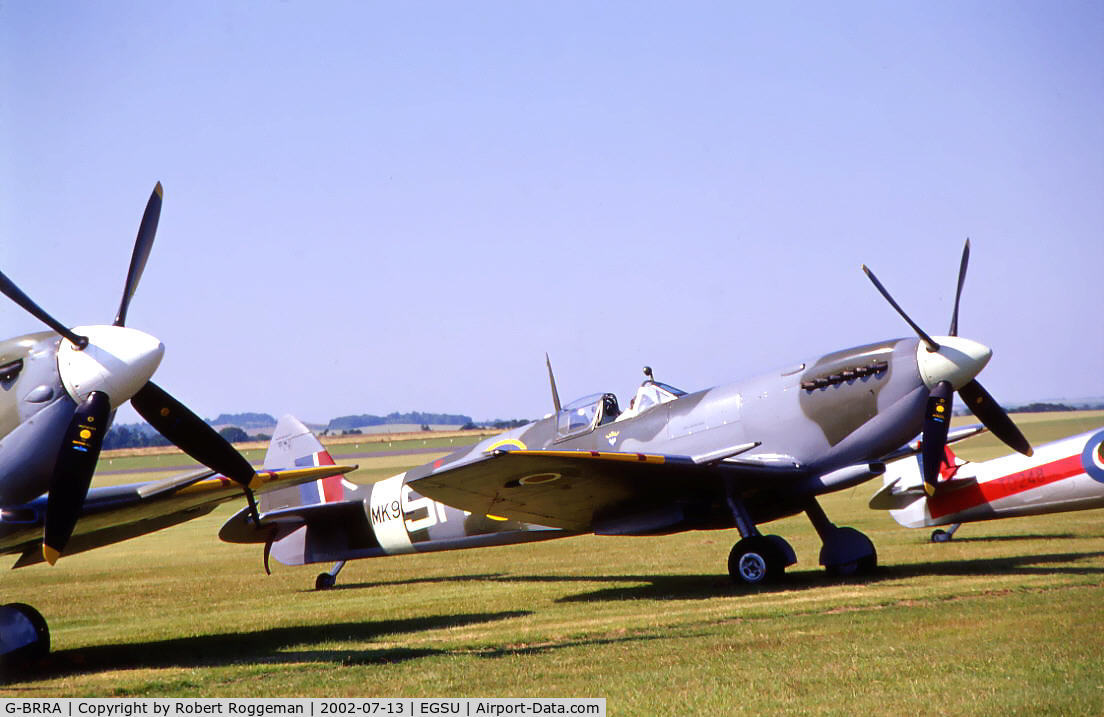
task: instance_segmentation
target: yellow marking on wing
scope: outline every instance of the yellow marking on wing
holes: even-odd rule
[[[501,522],[510,520],[508,518],[494,515],[487,514],[486,517],[492,520],[497,521]]]
[[[490,445],[484,452],[490,453],[504,446],[511,446],[524,451],[527,447],[523,442],[517,439],[510,438],[500,440]]]
[[[666,457],[662,455],[618,452],[583,451],[540,451],[521,450],[512,452],[516,455],[557,457],[566,458],[590,458],[604,460],[656,464],[662,464],[666,463]]]

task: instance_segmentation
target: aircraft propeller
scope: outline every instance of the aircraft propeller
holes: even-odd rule
[[[864,272],[883,296],[922,340],[930,358],[918,356],[921,372],[940,378],[931,388],[927,403],[922,435],[923,441],[922,462],[925,492],[933,496],[944,455],[953,403],[953,392],[957,390],[969,410],[1000,440],[1015,450],[1029,456],[1034,452],[1030,444],[999,404],[974,377],[991,357],[991,349],[974,341],[958,338],[958,321],[960,301],[969,259],[970,244],[967,238],[961,259],[954,305],[948,337],[941,337],[943,344],[939,343],[920,328],[897,303],[866,265],[862,266]]]
[[[242,485],[255,519],[256,506],[250,485],[256,474],[249,462],[203,420],[150,380],[163,355],[164,346],[150,334],[124,327],[129,307],[154,243],[164,193],[158,181],[149,199],[138,231],[119,309],[112,325],[69,328],[42,309],[0,271],[0,291],[64,338],[58,349],[58,368],[62,383],[77,405],[57,455],[49,490],[43,538],[43,554],[48,563],[54,564],[73,533],[89,488],[112,412],[129,399],[137,412],[160,433],[194,459]]]

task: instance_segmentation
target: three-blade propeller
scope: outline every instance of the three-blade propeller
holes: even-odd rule
[[[931,388],[925,412],[922,436],[923,442],[922,456],[924,487],[928,495],[934,495],[941,466],[945,458],[945,449],[952,410],[955,387],[951,380],[938,380]],[[956,388],[969,410],[1000,440],[1015,450],[1030,456],[1033,452],[1031,446],[1000,405],[972,375]],[[967,356],[961,362],[968,365],[972,359],[978,370],[988,359],[988,349],[968,340],[957,342],[958,346],[944,347],[920,328],[897,303],[865,264],[863,270],[880,293],[913,329],[924,343],[927,351],[934,354],[944,351],[949,355],[945,362],[951,364],[957,356],[952,356],[953,352],[961,353],[960,348],[978,347],[986,352],[978,358]],[[953,311],[949,331],[949,337],[958,337],[959,308],[969,259],[970,244],[967,238],[961,259]],[[953,338],[943,339],[948,344],[955,342]]]
[[[243,485],[255,518],[255,503],[249,486],[256,474],[247,460],[209,425],[149,379],[160,360],[163,347],[152,337],[125,327],[129,306],[138,286],[154,242],[162,204],[162,188],[159,182],[148,200],[137,235],[119,309],[111,327],[100,326],[84,327],[84,335],[69,328],[42,309],[0,272],[0,291],[63,337],[70,345],[59,345],[59,374],[76,407],[58,452],[48,494],[43,541],[43,555],[52,565],[68,543],[82,510],[113,410],[128,400],[148,423],[192,458]]]

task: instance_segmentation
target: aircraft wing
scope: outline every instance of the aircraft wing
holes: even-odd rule
[[[221,504],[243,495],[240,484],[207,469],[157,481],[92,489],[86,498],[82,514],[62,555],[70,555],[149,533],[205,515]],[[44,561],[41,553],[42,529],[46,507],[46,496],[25,505],[5,508],[0,523],[0,554],[23,553],[13,567],[21,567]],[[329,465],[287,470],[258,471],[252,485],[256,494],[352,471],[356,466]]]
[[[690,456],[584,451],[514,450],[493,452],[471,463],[445,468],[410,482],[411,487],[424,496],[472,512],[580,532],[595,530],[595,525],[616,516],[648,511],[680,501],[722,494],[727,480],[742,489],[767,486],[780,480],[806,477],[806,471],[792,466],[723,461],[712,463],[697,462]]]

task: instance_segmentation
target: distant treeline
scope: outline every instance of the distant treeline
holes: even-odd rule
[[[115,425],[110,428],[104,438],[102,449],[108,450],[112,449],[163,446],[170,445],[169,441],[147,424],[133,424],[131,425]]]
[[[416,412],[405,413],[393,412],[385,416],[380,416],[368,414],[344,416],[332,419],[327,426],[326,430],[330,432],[347,430],[362,427],[398,424],[406,424],[429,425],[433,424],[462,426],[472,422],[472,417],[464,415]]]
[[[1033,403],[1017,406],[1007,406],[1007,409],[1016,413],[1036,413],[1059,412],[1068,412],[1082,410],[1104,410],[1104,403],[1087,403],[1076,406],[1071,406],[1063,403],[1045,402],[1033,402]],[[960,405],[956,405],[954,409],[954,415],[970,415],[969,410],[964,406]]]
[[[220,414],[216,419],[206,419],[207,423],[215,425],[237,426],[243,428],[270,428],[275,426],[277,422],[275,418],[269,414],[265,413],[261,413],[245,412],[246,413],[228,414]]]

